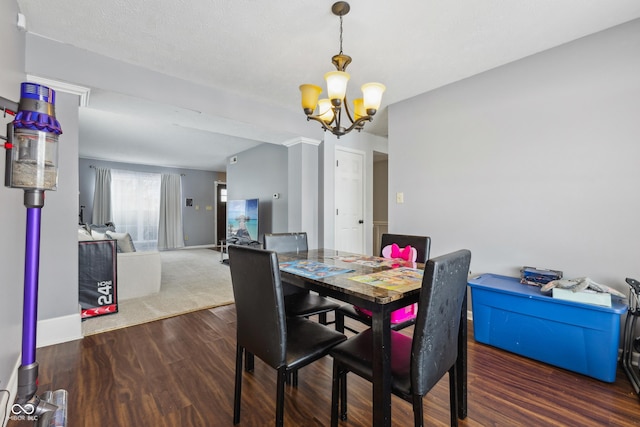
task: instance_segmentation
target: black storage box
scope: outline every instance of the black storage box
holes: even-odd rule
[[[101,240],[97,241],[79,241],[79,298],[82,319],[108,314],[116,313],[118,311],[117,300],[117,252],[115,240]]]

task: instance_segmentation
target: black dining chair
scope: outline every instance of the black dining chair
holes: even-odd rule
[[[322,324],[327,325],[327,313],[335,310],[340,307],[340,304],[334,302],[325,297],[288,283],[284,282],[282,284],[284,293],[285,309],[287,316],[296,316],[309,317],[314,315],[318,315],[318,321]],[[299,253],[308,251],[308,241],[306,232],[289,232],[285,233],[271,233],[263,235],[263,247],[268,250],[272,250],[278,253],[291,252]],[[297,387],[298,381],[298,373],[294,369],[286,379],[293,385]],[[253,370],[253,359],[250,353],[246,354],[246,370]]]
[[[334,302],[325,297],[288,283],[283,282],[284,295],[285,301],[285,309],[288,316],[299,316],[308,317],[314,315],[319,315],[319,322],[326,325],[327,321],[326,317],[327,313],[339,308],[340,304]],[[271,250],[278,253],[289,252],[306,252],[308,249],[307,232],[291,232],[289,233],[273,233],[264,235],[263,243],[264,249]]]
[[[417,255],[417,263],[426,263],[429,257],[431,239],[427,236],[392,234],[384,233],[381,237],[381,252],[380,256],[382,256],[382,252],[385,247],[394,243],[402,248],[410,246],[416,249]],[[368,326],[371,326],[371,317],[365,315],[356,310],[353,305],[342,305],[335,310],[335,329],[342,333],[346,329],[357,334],[358,331],[345,325],[345,317],[356,320]],[[410,319],[399,323],[394,323],[390,326],[395,330],[399,330],[414,324],[416,319]]]
[[[302,317],[286,317],[283,290],[276,252],[244,246],[229,246],[230,269],[237,317],[237,333],[234,404],[234,424],[238,424],[240,420],[241,394],[243,370],[243,351],[250,352],[277,371],[276,411],[275,426],[282,426],[284,415],[284,394],[285,380],[289,372],[299,369],[325,356],[332,347],[346,339],[344,335],[326,326]]]
[[[450,424],[457,427],[458,413],[457,403],[458,401],[456,379],[463,374],[457,371],[458,350],[458,337],[466,293],[471,254],[470,250],[460,250],[427,261],[420,294],[418,313],[412,338],[398,331],[391,331],[391,392],[413,404],[415,426],[423,426],[423,398],[439,381],[448,371],[449,375],[450,411]],[[334,358],[332,390],[332,426],[338,426],[338,410],[342,420],[347,420],[347,373],[352,372],[370,381],[373,376],[372,357],[372,329],[367,330],[336,346],[329,353]]]

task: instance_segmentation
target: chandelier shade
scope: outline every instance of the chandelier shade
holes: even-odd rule
[[[302,107],[306,114],[312,114],[315,109],[318,103],[318,99],[323,89],[319,86],[311,84],[304,84],[300,86]]]
[[[386,88],[385,86],[379,83],[368,83],[364,84],[361,88],[363,93],[363,100],[364,108],[367,112],[371,110],[377,111],[381,105],[382,95]]]
[[[353,101],[352,113],[349,108],[346,92],[350,75],[345,70],[352,60],[350,56],[343,54],[342,50],[343,16],[349,12],[350,8],[347,2],[339,1],[332,6],[332,12],[340,18],[340,52],[332,57],[332,62],[336,69],[325,74],[325,78],[328,98],[318,100],[323,89],[313,84],[304,84],[300,85],[302,107],[308,119],[319,122],[325,131],[329,131],[339,138],[355,129],[361,131],[367,121],[371,121],[380,107],[385,86],[380,83],[367,83],[361,86],[363,96]]]
[[[325,78],[327,89],[328,96],[331,101],[335,104],[336,102],[341,103],[346,95],[347,85],[350,75],[343,71],[332,71],[325,74]]]
[[[334,117],[334,112],[333,112],[331,100],[327,98],[318,100],[318,116],[325,124],[329,124],[333,121]]]
[[[353,101],[354,105],[354,120],[357,120],[367,115],[365,110],[364,107],[364,102],[363,98],[358,98]]]

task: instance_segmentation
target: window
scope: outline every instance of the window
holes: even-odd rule
[[[161,174],[128,171],[112,169],[112,178],[111,188],[112,206],[112,213],[113,221],[118,232],[128,232],[131,236],[137,250],[146,251],[157,249],[160,202]]]

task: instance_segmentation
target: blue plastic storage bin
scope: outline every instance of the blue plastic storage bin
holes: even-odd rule
[[[519,283],[519,278],[488,274],[483,274],[469,280],[472,299],[474,337],[476,341],[494,346],[514,353],[595,378],[607,382],[615,382],[620,332],[620,316],[627,311],[626,301],[612,297],[612,308],[555,299],[541,293],[539,287]]]

